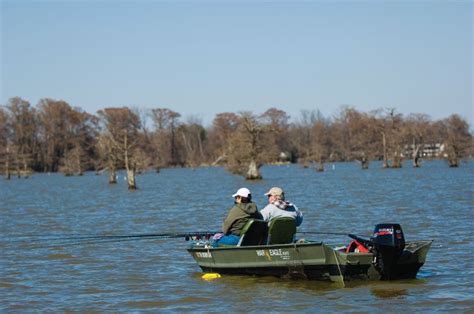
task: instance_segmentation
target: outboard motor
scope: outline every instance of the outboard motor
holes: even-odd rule
[[[401,226],[398,224],[377,224],[375,227],[373,236],[371,240],[374,252],[374,260],[373,262],[375,267],[380,273],[383,279],[388,280],[393,279],[396,274],[396,268],[397,262],[405,247],[405,241],[403,232]]]

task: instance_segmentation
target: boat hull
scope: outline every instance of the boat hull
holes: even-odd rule
[[[373,263],[374,257],[373,253],[345,253],[321,242],[310,242],[308,243],[297,243],[278,245],[232,247],[213,248],[195,245],[187,249],[204,272],[216,272],[222,274],[266,276],[272,276],[296,278],[303,278],[312,280],[335,281],[356,279],[377,280],[383,278]],[[418,271],[425,261],[427,253],[433,241],[415,241],[407,244],[405,249],[392,270],[392,275],[390,279],[415,278]]]

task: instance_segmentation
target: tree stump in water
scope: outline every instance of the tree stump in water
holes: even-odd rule
[[[417,155],[416,157],[414,157],[412,161],[413,161],[413,167],[417,168],[420,167],[420,159]]]
[[[7,156],[6,159],[4,169],[5,167],[5,178],[6,180],[10,180],[11,178],[10,165],[8,155]],[[8,154],[9,150],[8,149],[8,145],[7,147],[7,154]]]
[[[109,171],[109,184],[116,184],[117,182],[117,178],[115,169]]]
[[[451,157],[447,159],[449,160],[448,161],[449,167],[457,167],[459,166],[459,162],[457,158],[455,157]]]
[[[367,170],[369,167],[369,159],[366,157],[364,156],[360,158],[359,161],[361,164],[362,171],[363,170]]]
[[[402,168],[402,159],[401,154],[397,151],[396,150],[393,154],[392,163],[391,167],[394,168]]]
[[[255,161],[251,161],[249,165],[249,167],[248,171],[246,175],[246,179],[249,180],[258,180],[262,179],[262,175],[261,177],[259,170]]]
[[[133,169],[129,170],[127,170],[127,175],[128,189],[131,190],[136,190],[137,188],[135,174],[135,170]]]
[[[412,161],[413,167],[417,168],[420,167],[420,151],[422,147],[422,145],[417,145],[419,146],[416,146],[412,154]]]
[[[318,167],[316,169],[317,172],[324,172],[324,165],[321,161],[318,165]]]
[[[402,164],[400,159],[394,159],[392,163],[392,168],[402,168]]]

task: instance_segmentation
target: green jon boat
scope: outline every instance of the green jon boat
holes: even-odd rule
[[[397,224],[380,224],[376,226],[373,238],[365,239],[352,235],[348,235],[354,239],[349,247],[330,246],[323,243],[303,240],[295,241],[284,241],[285,234],[292,235],[293,240],[296,228],[291,225],[291,221],[285,221],[277,228],[272,223],[268,227],[266,222],[251,219],[244,230],[240,243],[236,246],[216,247],[210,246],[208,242],[200,241],[193,244],[187,249],[204,272],[216,272],[220,274],[271,276],[298,278],[303,278],[312,280],[337,281],[354,279],[377,280],[389,280],[411,278],[415,278],[418,271],[425,262],[432,240],[405,242],[401,226]],[[287,224],[291,227],[280,227]]]

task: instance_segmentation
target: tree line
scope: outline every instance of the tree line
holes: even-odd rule
[[[158,108],[147,110],[127,106],[101,109],[94,115],[72,106],[65,101],[46,98],[41,100],[34,106],[20,97],[13,97],[4,105],[0,106],[0,170],[8,180],[12,175],[26,177],[33,172],[61,172],[67,175],[80,175],[89,170],[99,172],[108,171],[110,184],[116,182],[116,170],[126,169],[129,188],[136,189],[135,174],[152,169],[158,172],[163,167],[196,167],[204,165],[223,165],[232,173],[243,175],[249,180],[262,178],[259,169],[263,164],[281,162],[298,162],[307,167],[314,166],[317,171],[324,171],[324,163],[338,161],[358,161],[363,169],[367,169],[372,160],[383,160],[383,168],[400,168],[404,159],[409,159],[414,167],[419,167],[421,158],[428,157],[445,158],[450,167],[459,167],[460,160],[473,155],[473,139],[468,122],[457,114],[435,121],[425,114],[412,114],[405,116],[391,108],[362,112],[350,106],[343,106],[330,117],[326,117],[318,110],[303,110],[298,118],[291,120],[286,112],[273,107],[260,114],[248,111],[219,113],[214,118],[211,126],[206,127],[196,118],[183,119],[181,114],[168,108]]]

